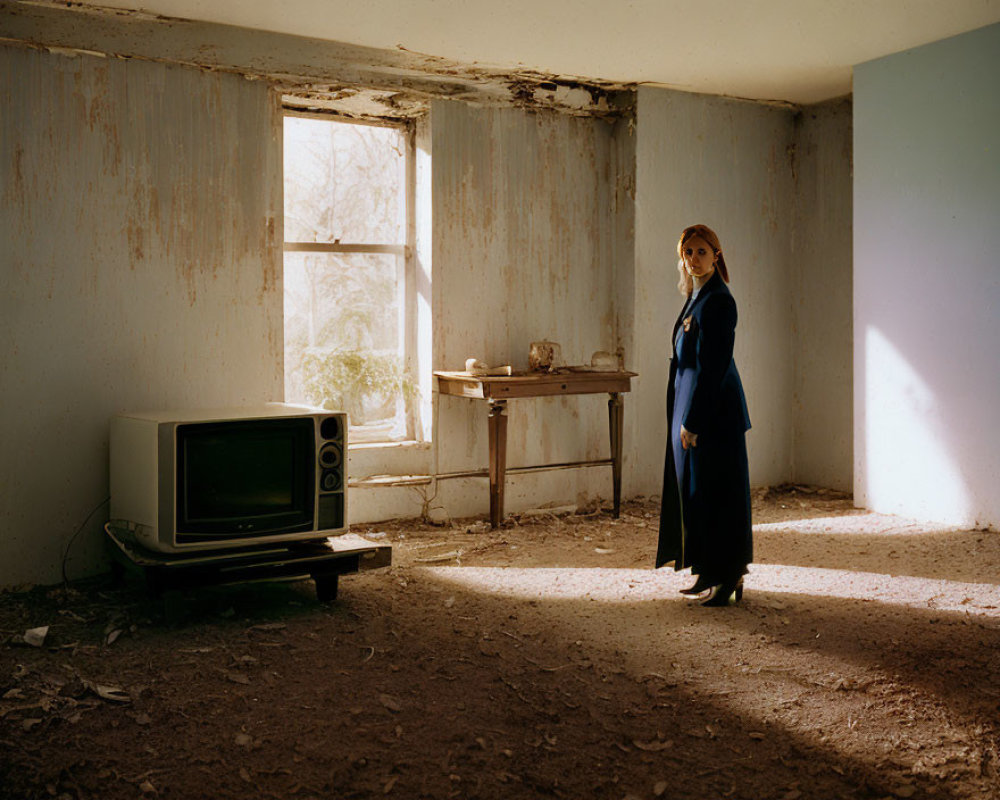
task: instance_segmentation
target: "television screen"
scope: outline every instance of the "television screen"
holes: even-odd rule
[[[232,421],[211,424],[181,425],[177,427],[177,533],[232,535],[239,531],[256,534],[269,530],[291,530],[300,525],[307,528],[313,523],[315,428],[312,419]]]

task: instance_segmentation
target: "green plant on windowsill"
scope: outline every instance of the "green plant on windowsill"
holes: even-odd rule
[[[364,425],[372,408],[383,409],[401,396],[408,403],[418,395],[417,385],[405,372],[398,355],[356,350],[331,350],[316,348],[307,348],[302,357],[303,385],[308,396],[324,408],[347,411],[353,425]]]

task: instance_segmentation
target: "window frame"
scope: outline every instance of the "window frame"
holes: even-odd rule
[[[372,244],[360,242],[292,242],[282,237],[283,269],[285,253],[306,253],[385,254],[397,256],[397,288],[400,292],[400,328],[404,372],[418,388],[422,385],[418,374],[418,347],[417,290],[415,249],[416,231],[416,126],[412,120],[361,120],[332,113],[312,112],[286,106],[281,107],[282,132],[285,118],[290,117],[318,120],[334,124],[345,124],[398,129],[403,133],[404,153],[404,165],[405,241],[401,244]],[[405,433],[402,439],[367,440],[356,442],[349,441],[349,450],[356,445],[365,447],[392,446],[423,441],[418,417],[421,400],[419,396],[413,399],[403,398]],[[282,136],[282,150],[284,158],[284,141]],[[284,188],[281,200],[284,206]]]

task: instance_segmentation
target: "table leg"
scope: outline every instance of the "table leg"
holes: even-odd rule
[[[622,456],[623,422],[624,416],[623,401],[619,393],[609,393],[610,397],[608,402],[612,467],[613,475],[613,505],[615,518],[620,517],[621,493]]]
[[[490,495],[490,519],[493,529],[498,528],[503,518],[504,493],[506,462],[506,447],[507,421],[505,400],[491,401],[489,405],[489,473]]]

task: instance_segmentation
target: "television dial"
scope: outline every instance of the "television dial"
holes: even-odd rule
[[[342,462],[342,451],[339,445],[328,441],[321,449],[319,455],[319,461],[321,466],[328,469],[339,467]]]
[[[321,491],[328,492],[337,491],[342,488],[342,473],[338,470],[324,470],[321,476]]]

